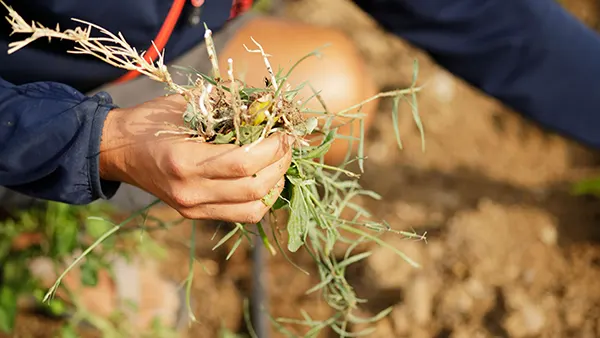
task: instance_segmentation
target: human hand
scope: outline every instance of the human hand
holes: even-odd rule
[[[291,139],[283,135],[273,135],[249,149],[231,144],[217,145],[185,140],[186,135],[164,134],[156,136],[157,132],[168,128],[164,122],[180,126],[186,106],[185,100],[180,94],[158,98],[131,108],[115,109],[109,113],[105,122],[100,150],[100,175],[102,179],[123,182],[136,186],[154,195],[175,209],[183,216],[190,219],[206,219],[245,223],[258,223],[284,188],[284,176],[291,163]],[[262,201],[268,196],[268,201]]]

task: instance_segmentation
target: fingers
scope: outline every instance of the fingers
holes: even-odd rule
[[[254,224],[260,221],[280,195],[284,187],[285,181],[283,176],[275,186],[272,194],[266,204],[259,199],[254,201],[241,203],[223,204],[203,204],[193,208],[187,208],[178,210],[182,216],[191,219],[202,219],[219,220],[227,222]]]
[[[185,187],[175,192],[175,198],[177,202],[189,207],[194,207],[200,204],[215,203],[236,203],[256,201],[267,195],[270,191],[285,174],[291,163],[292,154],[288,151],[285,155],[274,163],[259,171],[256,175],[232,179],[215,179],[215,180],[200,178],[196,180],[192,179],[186,183]]]
[[[290,144],[293,139],[283,134],[274,134],[261,142],[241,147],[234,145],[221,145],[192,143],[178,143],[176,151],[168,152],[161,162],[161,170],[168,173],[171,178],[170,190],[164,200],[185,217],[191,219],[208,219],[244,223],[257,223],[277,199],[284,187],[285,181],[284,176],[291,163],[292,155]]]
[[[290,143],[290,137],[280,134],[274,134],[259,143],[240,147],[235,145],[203,145],[201,156],[190,156],[190,154],[199,153],[198,145],[191,142],[186,144],[182,144],[185,162],[180,164],[182,168],[191,175],[196,175],[210,179],[226,179],[250,177],[281,159],[291,150]]]

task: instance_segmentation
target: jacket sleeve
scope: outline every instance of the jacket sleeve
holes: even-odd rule
[[[428,52],[440,65],[529,118],[550,129],[592,147],[600,148],[600,40],[598,35],[560,7],[557,1],[550,0],[354,0],[358,5],[371,15],[385,28]]]
[[[31,197],[73,204],[87,204],[100,198],[106,199],[112,197],[119,186],[118,182],[102,181],[99,176],[99,148],[104,121],[108,113],[114,106],[109,95],[103,92],[90,98],[64,84],[49,82],[39,82],[20,85],[14,85],[0,78],[0,185]]]

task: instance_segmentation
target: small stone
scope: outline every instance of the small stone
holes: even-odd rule
[[[540,232],[540,240],[545,244],[551,246],[557,245],[558,235],[557,231],[555,227],[551,225],[547,225],[542,228]]]
[[[375,282],[382,288],[402,288],[407,286],[411,282],[411,278],[417,270],[411,265],[397,255],[397,254],[385,247],[378,246],[372,249],[372,254],[367,260],[369,278]],[[402,251],[412,260],[420,264],[424,264],[423,260],[424,256],[422,252],[425,246],[422,241],[408,241],[404,239],[396,237],[391,237],[385,240],[391,245]]]
[[[543,329],[546,323],[546,319],[542,310],[538,307],[531,304],[527,304],[518,311],[512,312],[508,317],[504,325],[506,329],[510,334],[511,337],[518,337],[539,336]]]
[[[432,300],[433,296],[429,281],[427,277],[419,273],[414,279],[409,287],[407,301],[408,306],[412,314],[415,323],[421,326],[425,326],[431,321],[432,313]]]
[[[442,103],[449,103],[454,99],[456,91],[456,83],[453,77],[445,71],[440,70],[433,75],[432,84],[433,93],[434,93],[437,100]]]
[[[390,315],[394,329],[395,335],[397,336],[406,335],[410,333],[411,325],[408,312],[405,306],[399,305],[394,307]]]
[[[470,296],[476,299],[485,299],[492,295],[491,294],[490,290],[484,286],[484,284],[479,280],[475,278],[470,278],[464,285],[467,292]]]

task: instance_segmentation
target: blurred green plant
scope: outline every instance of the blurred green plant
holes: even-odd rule
[[[592,195],[600,197],[600,177],[591,178],[585,179],[574,184],[572,192],[577,195]]]
[[[272,8],[273,4],[273,0],[257,0],[256,2],[255,0],[253,5],[252,10],[261,13],[269,13]]]
[[[60,289],[67,295],[66,299],[56,298],[46,302],[42,301],[47,289],[38,277],[33,275],[29,265],[34,259],[43,258],[52,263],[54,272],[65,268],[65,263],[84,250],[94,241],[99,240],[112,225],[102,219],[110,219],[114,212],[108,205],[99,203],[83,206],[73,206],[61,203],[49,202],[13,212],[0,222],[0,332],[7,334],[13,333],[20,299],[25,299],[37,309],[49,315],[66,320],[61,333],[62,338],[75,337],[80,323],[87,323],[100,330],[103,337],[118,338],[131,337],[132,330],[127,323],[117,321],[124,316],[116,312],[113,319],[99,318],[90,313],[82,306],[77,296],[63,284]],[[105,270],[112,274],[110,263],[111,259],[118,256],[128,259],[132,254],[144,250],[143,246],[155,248],[155,244],[149,239],[139,242],[142,227],[132,227],[128,231],[107,239],[95,250],[87,255],[80,266],[81,285],[92,287],[97,285],[99,271]],[[156,322],[152,331],[160,330],[163,338],[165,329]],[[118,245],[120,239],[137,245]]]

